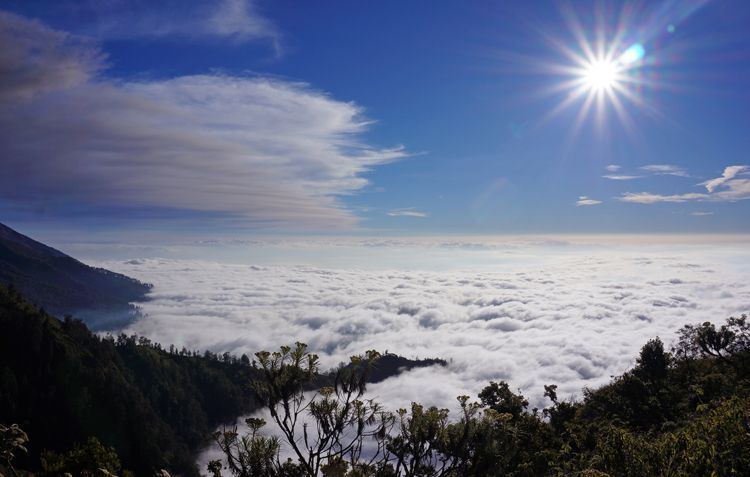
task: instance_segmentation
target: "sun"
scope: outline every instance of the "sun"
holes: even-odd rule
[[[607,124],[608,110],[614,112],[619,120],[631,133],[635,131],[635,125],[628,112],[627,103],[644,110],[653,111],[651,107],[645,103],[641,95],[642,88],[647,84],[642,74],[645,63],[645,47],[638,42],[626,44],[620,39],[615,38],[608,42],[602,39],[592,45],[583,40],[579,43],[580,52],[564,47],[563,50],[572,64],[558,66],[555,71],[566,78],[551,91],[565,92],[565,98],[544,118],[550,118],[569,108],[578,106],[579,110],[572,125],[575,132],[589,117],[593,116],[596,124],[600,126]]]
[[[614,62],[603,60],[590,62],[583,70],[581,74],[584,85],[590,90],[597,92],[608,92],[613,90],[618,84],[618,65]]]

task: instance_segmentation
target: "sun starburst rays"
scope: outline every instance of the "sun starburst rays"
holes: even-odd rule
[[[562,14],[573,40],[572,44],[561,40],[547,37],[554,49],[563,55],[567,62],[563,64],[554,64],[547,67],[548,72],[562,79],[546,92],[553,94],[564,94],[562,100],[543,118],[544,122],[572,108],[579,108],[573,123],[574,133],[578,131],[583,123],[593,116],[598,127],[604,126],[611,109],[616,117],[629,133],[634,133],[634,123],[627,108],[634,106],[649,110],[656,109],[645,104],[641,91],[651,83],[644,79],[643,70],[647,63],[645,48],[637,39],[633,30],[629,28],[632,19],[627,11],[622,11],[612,27],[612,22],[608,22],[605,14],[600,10],[594,13],[595,27],[588,35],[580,20],[571,9],[565,9]]]

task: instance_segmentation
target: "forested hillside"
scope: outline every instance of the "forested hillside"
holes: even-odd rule
[[[15,290],[0,287],[0,424],[17,424],[29,437],[28,452],[17,456],[16,465],[21,468],[40,469],[43,450],[64,452],[94,437],[106,447],[113,447],[124,469],[132,470],[138,475],[150,475],[156,470],[165,468],[184,475],[198,475],[193,459],[197,450],[208,443],[212,432],[218,424],[233,422],[239,416],[255,409],[260,405],[250,384],[260,377],[247,356],[218,355],[208,352],[200,354],[186,350],[166,349],[144,338],[125,336],[100,338],[90,332],[83,322],[69,318],[60,321],[28,302]],[[413,361],[388,354],[373,379],[383,379],[410,367],[443,364],[438,360]],[[331,382],[330,376],[322,375],[318,383]]]
[[[151,286],[129,277],[105,269],[91,267],[57,250],[29,238],[0,223],[0,285],[12,285],[35,304],[42,306],[50,313],[60,317],[70,313],[83,319],[94,329],[113,329],[135,318],[136,310],[130,303],[144,300]]]

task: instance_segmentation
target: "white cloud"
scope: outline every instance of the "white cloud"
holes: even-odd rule
[[[750,199],[750,179],[739,179],[734,177],[748,170],[748,166],[737,166],[727,166],[722,176],[699,184],[705,186],[709,193],[691,193],[668,195],[655,194],[647,192],[633,193],[625,193],[618,199],[624,202],[647,204],[666,202],[680,203],[691,201],[729,202]]]
[[[0,63],[3,72],[0,87],[0,153],[5,171],[0,177],[0,198],[13,203],[70,203],[95,207],[157,208],[178,213],[193,212],[246,225],[293,228],[345,228],[354,226],[358,218],[341,204],[338,197],[358,191],[368,183],[362,174],[378,165],[405,157],[403,148],[381,149],[364,144],[359,137],[371,123],[355,103],[338,101],[304,83],[257,76],[198,75],[151,81],[111,81],[95,76],[102,68],[102,54],[89,44],[14,15],[2,14],[0,18],[0,39],[4,40]]]
[[[712,215],[715,213],[713,212],[700,211],[696,211],[689,214],[692,216],[707,216]]]
[[[618,172],[621,168],[621,166],[613,164],[606,166],[606,170],[610,172]]]
[[[324,366],[330,366],[371,348],[412,357],[441,357],[451,362],[447,370],[422,370],[372,388],[370,392],[393,408],[418,399],[452,407],[456,394],[475,394],[490,380],[505,379],[530,397],[533,405],[542,404],[543,384],[558,383],[563,396],[579,395],[583,386],[597,386],[631,366],[640,346],[657,334],[669,344],[680,325],[708,320],[718,321],[750,309],[750,275],[742,266],[750,257],[745,245],[599,245],[591,247],[532,245],[503,249],[478,249],[459,253],[436,246],[426,247],[402,242],[377,245],[404,256],[434,257],[436,271],[330,269],[308,266],[256,266],[180,260],[150,259],[99,263],[109,268],[155,284],[152,301],[142,304],[148,316],[127,329],[165,344],[248,354],[301,340],[320,353]],[[452,269],[449,259],[470,256],[485,267],[462,271]],[[364,246],[359,255],[372,256],[372,250]],[[353,250],[345,249],[351,267]]]
[[[577,202],[576,201],[576,206],[586,206],[597,205],[602,203],[601,201],[589,198],[586,196],[580,196]]]
[[[621,181],[630,180],[641,178],[643,176],[625,175],[605,175],[601,177],[608,179]]]
[[[689,177],[688,173],[682,168],[678,166],[665,164],[659,164],[657,165],[646,165],[639,168],[645,171],[650,172],[661,175],[670,175],[682,177]]]
[[[680,203],[696,200],[704,200],[708,198],[708,194],[696,193],[669,195],[652,194],[647,192],[633,193],[627,192],[618,199],[624,202],[646,204],[650,204],[663,202]]]
[[[713,193],[716,188],[725,184],[739,174],[748,170],[748,166],[740,165],[726,167],[721,177],[715,178],[702,183],[699,185],[704,185],[709,193]]]
[[[416,210],[413,208],[404,208],[400,209],[394,209],[386,213],[388,216],[397,217],[417,217],[422,218],[427,217],[427,213],[420,211]]]

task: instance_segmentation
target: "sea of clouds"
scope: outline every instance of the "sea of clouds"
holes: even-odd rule
[[[492,244],[457,242],[415,243],[396,241],[359,241],[355,243],[234,244],[235,249],[249,251],[233,260],[214,261],[157,257],[99,262],[103,266],[155,284],[150,301],[141,304],[147,316],[123,330],[182,348],[248,354],[301,340],[320,356],[325,367],[333,366],[371,348],[411,357],[438,357],[449,361],[449,366],[415,370],[371,387],[369,392],[392,409],[415,401],[454,408],[456,395],[475,394],[491,380],[505,380],[528,396],[533,406],[544,406],[543,384],[558,384],[561,397],[580,396],[582,388],[604,384],[633,365],[639,349],[648,339],[659,336],[670,346],[682,324],[708,321],[719,322],[750,310],[750,252],[745,242],[630,244],[577,244],[557,241]],[[330,258],[347,256],[346,263],[363,265],[345,267]],[[300,265],[289,264],[280,258],[291,256]]]
[[[584,387],[598,387],[634,365],[640,346],[657,335],[669,346],[683,324],[710,321],[717,323],[750,310],[750,251],[746,238],[681,240],[624,240],[608,238],[578,240],[442,240],[362,239],[350,240],[213,242],[190,247],[169,247],[144,250],[144,258],[96,261],[100,265],[155,284],[150,301],[141,304],[147,316],[122,331],[146,336],[158,342],[191,349],[242,354],[302,341],[320,355],[324,367],[333,366],[371,348],[411,357],[439,357],[448,361],[448,366],[417,369],[368,387],[368,394],[393,411],[414,401],[456,410],[456,395],[475,396],[491,380],[506,380],[529,399],[532,407],[544,407],[543,384],[559,384],[558,393],[562,398],[580,398]],[[221,452],[212,446],[197,456],[201,469]],[[282,448],[282,456],[291,458],[291,450]],[[93,250],[99,256],[108,252]]]

